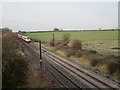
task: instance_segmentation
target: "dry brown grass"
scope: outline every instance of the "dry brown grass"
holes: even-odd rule
[[[99,53],[95,50],[88,50],[82,49],[81,51],[81,47],[78,51],[76,48],[76,50],[72,50],[70,47],[69,45],[69,48],[65,49],[61,49],[63,48],[59,49],[59,52],[61,52],[57,54],[64,53],[60,55],[66,56],[71,59],[74,60],[75,60],[85,65],[86,66],[87,66],[93,69],[96,69],[102,72],[102,73],[106,73],[114,77],[119,78],[120,78],[120,68],[117,66],[120,66],[120,61],[117,60],[120,59],[118,56],[110,55],[106,55],[106,54],[104,55]],[[73,49],[76,47],[74,45]],[[111,61],[112,59],[112,63]]]

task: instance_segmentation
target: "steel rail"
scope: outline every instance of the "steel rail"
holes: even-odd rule
[[[51,57],[49,56],[50,58],[52,58],[53,60],[55,58],[67,64],[70,66],[76,69],[77,70],[87,75],[88,76],[92,78],[95,80],[100,83],[103,84],[109,88],[116,90],[117,89],[107,84],[105,82],[103,82],[100,80],[92,76],[92,75],[89,74],[84,72],[84,71],[81,70],[82,70],[72,65],[71,64],[55,56],[56,56],[50,53],[48,51],[45,52],[48,53],[48,55],[50,55],[53,56]],[[73,71],[71,69],[67,68],[69,70],[75,73],[78,75],[81,76],[74,71]],[[92,85],[95,85],[93,83],[88,80],[87,80],[88,82],[91,83]],[[62,66],[67,67],[65,65],[62,65]],[[101,88],[97,86],[96,87]],[[86,80],[86,79],[83,77],[82,78],[84,78]],[[53,59],[52,57],[54,57]],[[45,54],[45,53],[44,54]],[[47,55],[47,54],[46,54]],[[56,61],[57,62],[57,61]],[[60,63],[59,63],[60,64]]]
[[[46,70],[48,70],[59,82],[68,90],[69,90],[69,87],[66,86],[63,81],[58,78],[54,75],[55,74],[51,72],[53,71],[51,71],[47,68],[44,66]]]
[[[78,86],[75,82],[74,84],[74,81],[73,81],[64,74],[58,69],[48,62],[44,59],[45,61],[57,71],[61,74],[71,82],[77,87],[82,90],[81,86],[80,88],[79,86],[79,84]],[[58,78],[49,70],[50,73],[62,84],[65,88],[69,90],[69,87],[64,84],[64,82],[63,82]],[[26,43],[24,41],[24,44],[28,46],[30,48],[35,52],[37,52],[35,50]]]
[[[44,59],[45,61],[57,71],[61,74],[71,82],[77,87],[82,90],[82,88],[74,82],[71,78],[67,77],[67,75],[66,75],[54,66],[48,62],[48,61]]]
[[[116,90],[117,89],[94,77],[91,75],[90,74],[86,73],[84,71],[72,65],[73,65],[65,61],[65,60],[63,60],[57,57],[56,55],[53,55],[53,54],[49,53],[50,51],[47,50],[42,48],[42,51],[46,51],[46,53],[47,53],[46,56],[48,56],[48,57],[53,59],[55,58],[65,63],[68,65],[83,73],[92,78],[98,82],[108,87],[109,88]],[[82,78],[89,82],[89,83],[97,87],[97,88],[102,89],[99,87],[93,84],[95,84],[86,79],[86,78],[82,77],[78,74],[73,71],[71,69],[67,68],[69,70],[77,75]],[[57,63],[61,64],[62,66],[67,67],[64,65],[56,61]],[[49,56],[50,54],[52,57]],[[43,53],[45,55],[45,53]],[[54,58],[52,58],[53,56]],[[35,51],[34,49],[32,48]],[[47,54],[49,54],[47,55]],[[29,46],[30,47],[30,46]]]
[[[101,89],[101,88],[95,85],[91,82],[83,77],[76,73],[75,72],[64,65],[58,62],[58,61],[54,61],[56,62],[60,65],[67,69],[73,73],[77,75],[81,78],[88,82],[99,89]],[[46,54],[45,53],[46,56],[52,59],[55,59],[51,57]]]

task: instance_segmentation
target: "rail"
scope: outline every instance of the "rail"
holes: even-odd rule
[[[99,89],[108,88],[112,90],[116,90],[120,87],[118,86],[119,84],[117,83],[112,81],[108,83],[108,82],[102,79],[97,76],[90,73],[88,73],[90,72],[81,68],[79,68],[72,63],[67,60],[64,59],[59,57],[60,56],[58,56],[47,50],[42,48],[42,52],[46,51],[44,52],[46,53],[42,53],[42,55],[47,57],[57,63],[62,66],[66,69],[75,74],[79,77],[85,80],[85,81]],[[57,68],[46,60],[45,61],[57,71],[60,73],[72,83],[75,85],[76,85],[77,88],[82,88],[77,84],[79,83],[73,82],[75,81],[70,79],[72,78],[70,78]],[[36,52],[38,53],[35,48],[31,47],[26,43],[27,47],[28,46]],[[57,78],[60,83],[62,83],[67,89],[67,85],[66,87],[63,82],[56,77],[56,80]],[[102,87],[104,88],[101,88]]]

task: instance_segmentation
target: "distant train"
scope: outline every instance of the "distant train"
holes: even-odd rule
[[[29,42],[27,43],[31,42],[31,41],[30,37],[22,35],[23,34],[17,34],[19,38],[20,38],[26,42]]]

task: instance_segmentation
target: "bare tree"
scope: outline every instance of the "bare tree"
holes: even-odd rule
[[[54,28],[53,31],[59,31],[59,28]]]
[[[79,40],[74,40],[71,46],[71,49],[74,50],[81,50],[82,48],[82,42]]]
[[[66,47],[70,41],[70,35],[68,34],[64,34],[63,37],[63,42]]]

